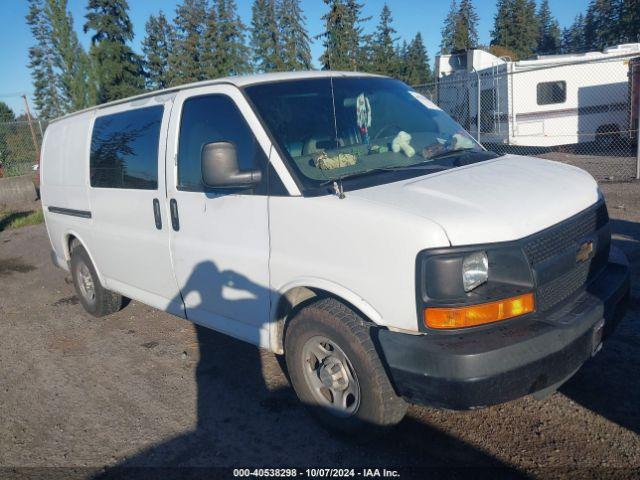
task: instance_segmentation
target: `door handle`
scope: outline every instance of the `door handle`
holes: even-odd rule
[[[170,202],[170,211],[172,227],[175,231],[179,231],[180,228],[178,210],[177,202],[175,199],[171,199]]]
[[[155,198],[157,199],[153,199],[153,209],[154,213],[155,225],[158,230],[162,230],[162,222],[159,199]]]

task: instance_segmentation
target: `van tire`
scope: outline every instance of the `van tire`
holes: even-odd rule
[[[102,317],[117,312],[123,307],[124,301],[124,297],[108,290],[103,287],[100,282],[94,266],[87,252],[80,244],[76,244],[71,253],[70,269],[76,293],[83,307],[87,312],[95,317]],[[87,293],[88,288],[85,284],[88,279],[93,288],[93,297]]]
[[[344,304],[333,298],[324,298],[301,309],[288,325],[285,334],[285,353],[287,368],[292,385],[302,403],[307,406],[315,418],[328,429],[354,435],[368,435],[381,433],[400,422],[406,413],[408,404],[396,394],[385,370],[371,338],[372,325]],[[309,361],[305,356],[305,345],[317,338],[326,338],[336,345],[345,355],[354,371],[360,394],[357,409],[348,416],[339,416],[331,411],[331,407],[320,400],[310,386],[309,376],[320,369],[326,361],[315,363],[319,368],[309,367]]]

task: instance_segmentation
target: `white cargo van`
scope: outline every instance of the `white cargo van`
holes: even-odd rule
[[[81,304],[96,317],[116,312],[128,297],[283,355],[296,394],[325,424],[348,431],[392,425],[403,419],[407,401],[456,409],[474,408],[553,391],[595,353],[620,316],[629,290],[629,268],[623,255],[611,246],[607,210],[595,180],[582,170],[558,162],[487,152],[439,108],[398,80],[355,73],[315,72],[259,75],[208,81],[129,98],[72,114],[51,123],[45,134],[42,156],[42,201],[55,264],[71,272]]]

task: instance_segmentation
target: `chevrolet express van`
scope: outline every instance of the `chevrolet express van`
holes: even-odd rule
[[[41,195],[54,263],[70,272],[81,304],[94,317],[117,312],[127,297],[285,356],[290,381],[301,401],[327,426],[351,432],[393,425],[402,419],[409,402],[454,409],[478,408],[533,394],[540,397],[554,391],[596,353],[621,316],[629,290],[629,268],[623,254],[612,246],[607,207],[593,177],[576,167],[541,159],[488,152],[433,103],[401,82],[380,76],[337,72],[273,73],[207,81],[124,99],[68,115],[51,123],[45,134],[42,155]]]

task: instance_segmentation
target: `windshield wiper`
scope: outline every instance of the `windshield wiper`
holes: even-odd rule
[[[375,168],[343,175],[335,178],[329,179],[320,183],[319,186],[324,186],[332,184],[335,182],[340,182],[347,179],[357,178],[367,176],[374,173],[378,173],[382,171],[386,171],[386,169],[378,167],[379,168]]]
[[[481,151],[474,147],[470,147],[466,148],[461,148],[448,150],[441,152],[429,157],[429,160],[441,159],[450,156],[474,151],[478,152]]]
[[[338,177],[321,182],[318,186],[324,186],[332,184],[335,182],[340,182],[346,179],[350,179],[362,177],[375,173],[396,171],[409,170],[427,170],[431,169],[436,170],[440,170],[448,168],[441,165],[430,165],[423,162],[418,164],[408,165],[401,165],[382,167],[378,167],[350,174],[346,174]]]

